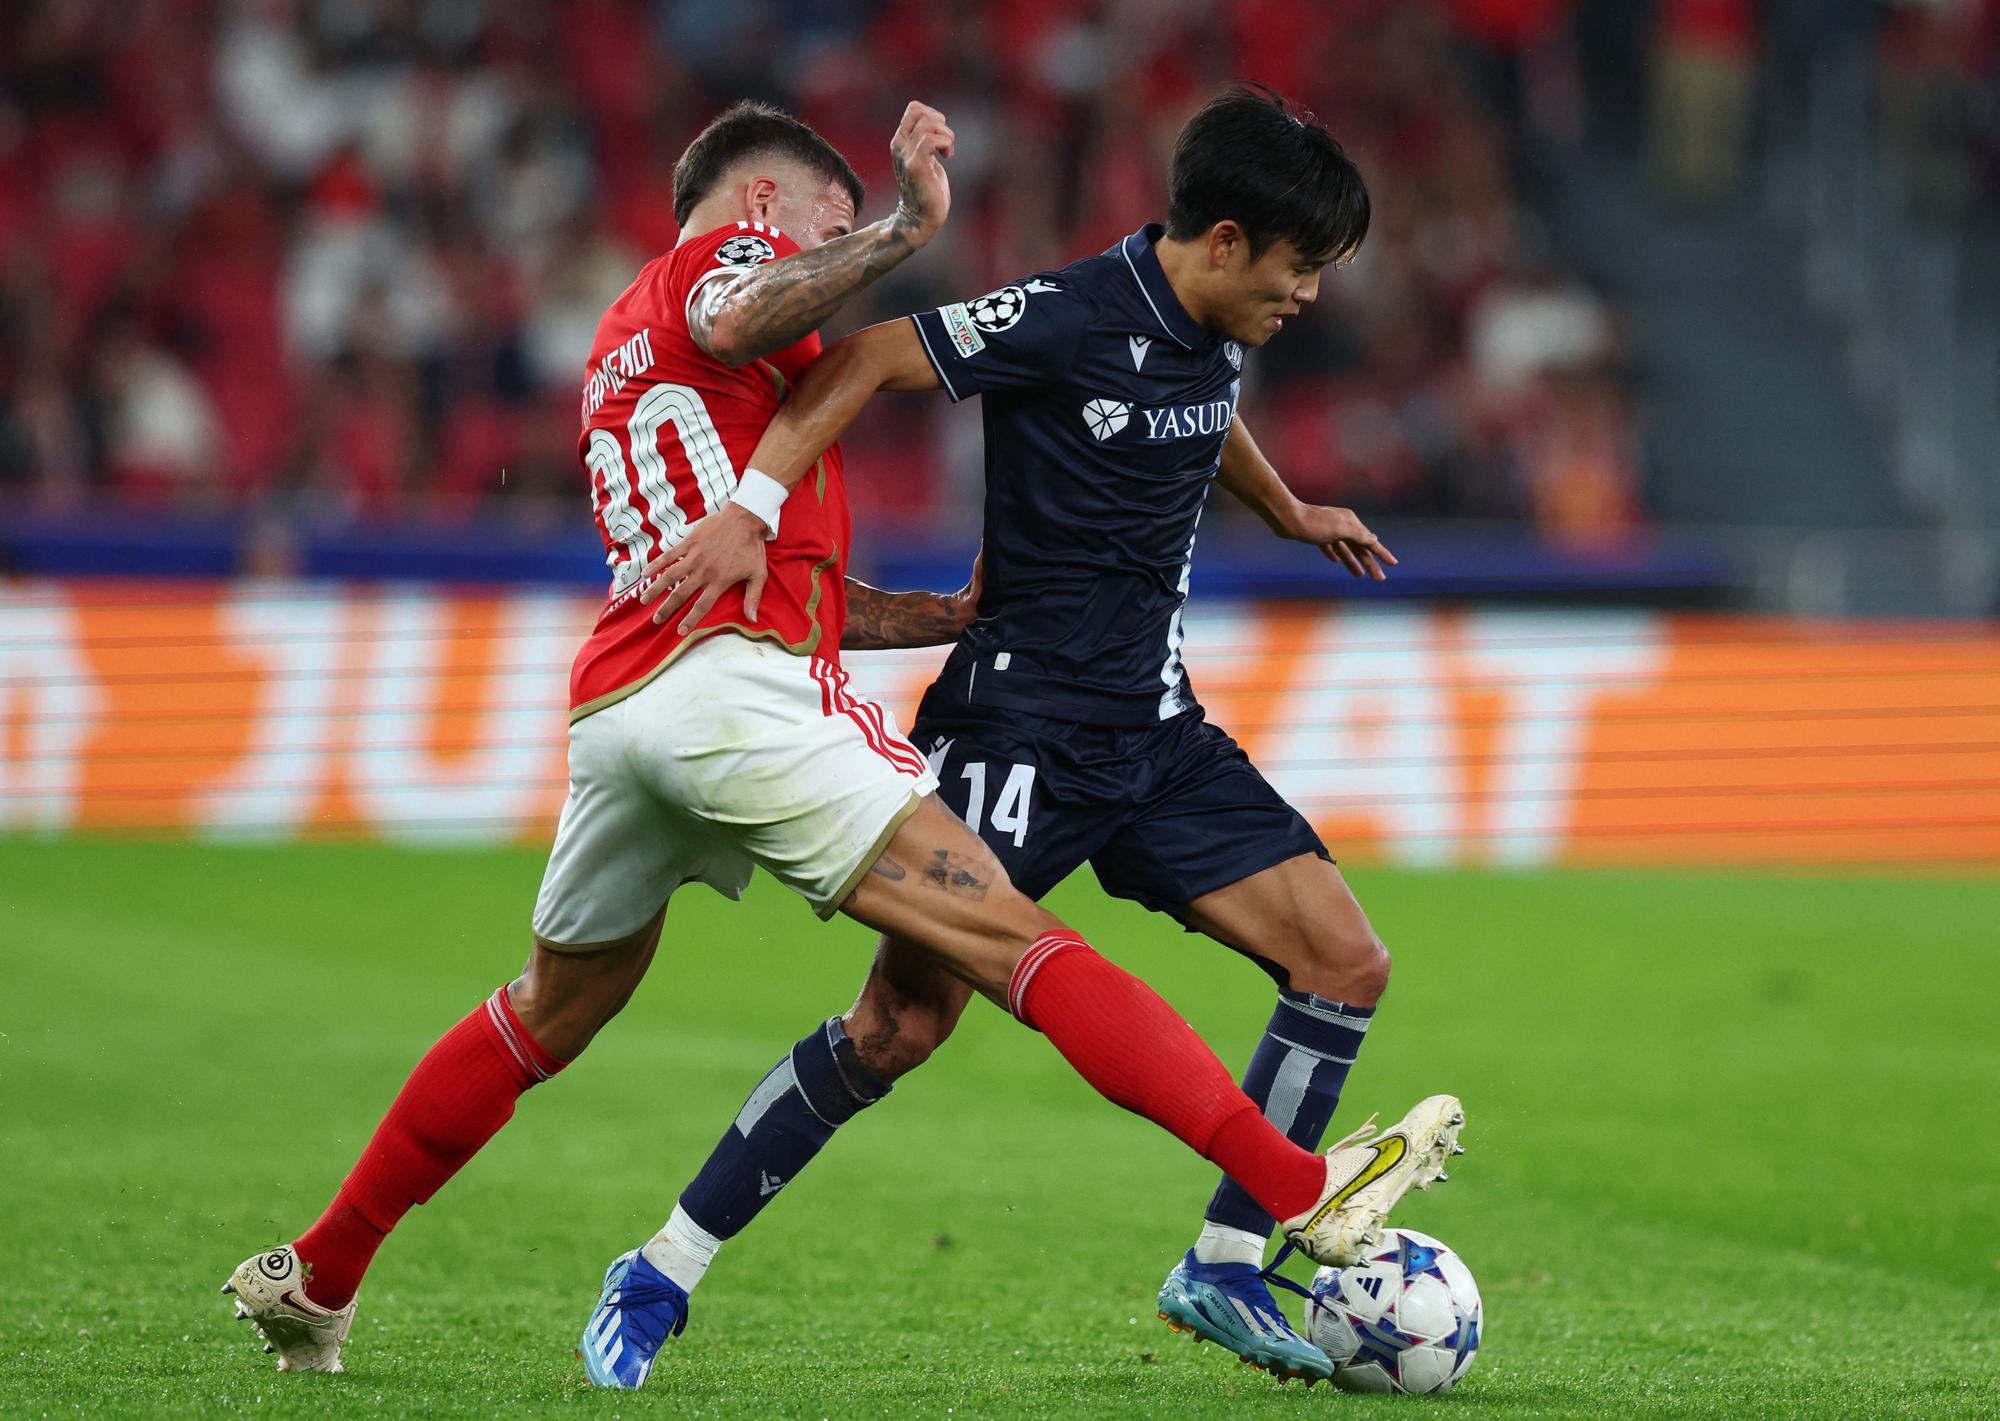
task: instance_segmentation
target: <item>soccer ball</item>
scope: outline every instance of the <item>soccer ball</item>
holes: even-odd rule
[[[1345,1268],[1322,1267],[1313,1279],[1306,1314],[1308,1336],[1334,1363],[1333,1381],[1344,1389],[1363,1392],[1440,1393],[1454,1386],[1471,1365],[1481,1341],[1483,1310],[1476,1282],[1462,1259],[1441,1241],[1410,1229],[1389,1229],[1359,1264]]]

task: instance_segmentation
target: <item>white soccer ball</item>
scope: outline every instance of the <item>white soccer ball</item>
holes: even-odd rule
[[[1482,1339],[1483,1310],[1477,1284],[1463,1260],[1441,1241],[1410,1229],[1386,1229],[1381,1242],[1359,1264],[1345,1268],[1321,1268],[1313,1279],[1306,1314],[1308,1338],[1334,1362],[1333,1382],[1347,1390],[1366,1392],[1441,1393],[1455,1385],[1471,1366]]]

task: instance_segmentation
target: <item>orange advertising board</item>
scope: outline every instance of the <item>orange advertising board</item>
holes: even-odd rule
[[[1196,603],[1187,618],[1186,660],[1201,700],[1343,857],[1419,865],[1928,863],[2000,868],[2000,624],[1826,623],[1698,614]],[[563,796],[566,667],[598,604],[569,594],[457,595],[430,589],[360,591],[346,584],[98,584],[22,582],[0,585],[0,832],[167,831],[210,837],[356,837],[530,842],[547,838]],[[908,717],[942,650],[850,655],[856,684]]]

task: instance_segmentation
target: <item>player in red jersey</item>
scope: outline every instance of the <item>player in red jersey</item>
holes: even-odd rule
[[[853,696],[839,665],[849,527],[838,449],[829,449],[790,495],[744,463],[791,381],[818,355],[817,328],[843,301],[930,240],[947,213],[951,130],[934,110],[912,103],[891,143],[899,200],[893,216],[849,233],[862,190],[846,160],[803,124],[762,106],[737,106],[699,136],[676,167],[676,211],[685,239],[646,268],[603,318],[586,375],[580,450],[614,575],[608,604],[573,671],[567,799],[534,915],[534,944],[526,968],[448,1032],[422,1059],[321,1219],[296,1240],[244,1261],[225,1286],[288,1370],[338,1370],[360,1280],[380,1243],[412,1206],[426,1201],[511,1117],[520,1094],[566,1066],[627,1001],[653,958],[671,893],[694,880],[736,897],[759,864],[827,916],[838,910],[919,949],[1047,1038],[1102,1095],[1160,1124],[1237,1179],[1312,1256],[1331,1262],[1354,1201],[1400,1160],[1313,1155],[1280,1134],[1173,1009],[1011,886],[993,853],[936,799],[933,774],[884,709]],[[638,602],[646,561],[704,521],[762,530],[769,572],[740,594],[700,597],[666,627]],[[635,1251],[614,1262],[584,1359],[594,1381],[628,1386],[644,1379],[620,1368],[622,1307],[672,1283]],[[904,642],[950,640],[964,600],[929,598],[928,634]],[[1404,1143],[1406,1154],[1442,1155],[1443,1139]],[[883,594],[873,594],[876,644],[885,644]]]
[[[847,601],[837,566],[852,541],[838,445],[828,450],[808,495],[772,512],[768,552],[769,581],[760,601],[736,588],[689,620],[689,630],[655,625],[639,602],[640,578],[652,550],[677,544],[689,526],[736,498],[740,470],[787,390],[820,351],[816,332],[739,365],[718,356],[697,332],[705,320],[711,342],[715,318],[757,268],[802,251],[778,225],[740,219],[688,240],[647,265],[601,319],[584,391],[579,456],[590,476],[594,513],[613,573],[609,600],[572,669],[572,718],[579,719],[632,692],[665,669],[689,644],[723,630],[769,639],[800,656],[839,646]],[[844,236],[852,211],[844,193],[828,193],[825,210],[825,235]]]

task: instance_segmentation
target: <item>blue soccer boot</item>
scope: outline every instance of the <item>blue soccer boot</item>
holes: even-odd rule
[[[1237,1355],[1246,1364],[1269,1372],[1282,1382],[1298,1376],[1309,1385],[1330,1377],[1334,1368],[1326,1355],[1294,1330],[1271,1294],[1269,1281],[1295,1288],[1288,1280],[1268,1274],[1247,1263],[1202,1264],[1190,1250],[1168,1275],[1158,1295],[1159,1316],[1176,1332],[1192,1333],[1198,1341],[1212,1341]]]
[[[685,1328],[690,1307],[687,1293],[650,1263],[637,1249],[617,1257],[606,1271],[600,1295],[577,1349],[591,1383],[600,1387],[636,1389],[645,1384],[659,1349],[670,1336],[678,1336]]]

